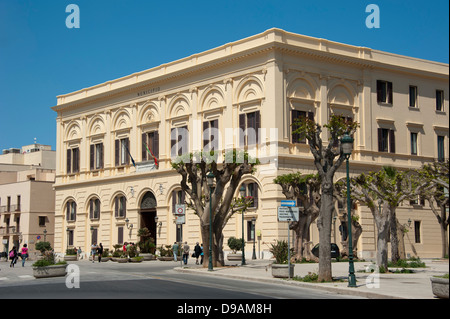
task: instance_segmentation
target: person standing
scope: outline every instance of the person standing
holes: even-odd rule
[[[80,246],[77,251],[77,260],[81,260],[82,259],[82,255],[80,254],[82,254],[82,250]]]
[[[11,261],[10,266],[14,268],[14,266],[17,260],[17,250],[15,246],[12,246],[14,247],[10,250],[9,255]]]
[[[174,258],[174,261],[177,262],[177,257],[179,246],[177,242],[174,242],[173,246],[172,246]]]
[[[22,266],[23,267],[24,267],[26,259],[28,258],[28,251],[27,244],[24,244],[21,250]]]
[[[91,247],[92,263],[96,262],[95,261],[95,256],[97,247],[96,243],[93,243]]]
[[[201,259],[200,264],[203,265],[203,256],[204,258],[203,244],[201,244]]]
[[[98,258],[99,263],[101,262],[101,258],[103,253],[103,247],[101,242],[97,248]]]
[[[186,241],[183,247],[183,261],[186,266],[188,260],[190,248]]]
[[[201,255],[202,250],[198,242],[197,242],[195,247],[194,248],[194,252],[196,259],[196,265],[200,264],[198,260]]]

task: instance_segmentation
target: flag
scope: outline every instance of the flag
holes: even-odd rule
[[[134,167],[136,167],[135,162],[130,152],[129,151],[128,147],[125,145],[126,150],[131,159],[132,162]]]
[[[145,143],[146,148],[149,153],[152,157],[154,159],[155,165],[158,165],[158,161],[157,159],[152,152],[150,148],[149,148],[147,143]]]

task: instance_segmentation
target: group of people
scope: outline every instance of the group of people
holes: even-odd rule
[[[203,244],[199,245],[199,243],[197,242],[193,252],[192,257],[196,258],[196,263],[198,266],[200,257],[200,264],[203,264],[203,255],[204,257],[203,248]],[[185,265],[187,264],[190,252],[190,246],[185,242],[182,248],[182,258],[183,262]],[[177,255],[179,248],[178,242],[174,242],[173,247],[174,261],[177,261]]]
[[[9,257],[11,261],[10,266],[10,267],[14,268],[14,266],[17,262],[18,257],[21,257],[22,259],[22,267],[26,266],[25,265],[25,262],[28,257],[28,251],[27,244],[24,244],[19,253],[15,245],[9,252]]]
[[[103,253],[103,247],[101,242],[98,246],[96,243],[94,243],[91,245],[91,249],[92,263],[96,262],[95,261],[95,257],[97,254],[98,258],[98,262],[101,262],[101,258]]]

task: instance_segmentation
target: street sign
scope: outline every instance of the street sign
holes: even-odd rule
[[[185,215],[186,205],[182,204],[177,204],[175,207],[175,214],[178,215]]]
[[[299,219],[299,211],[298,207],[291,207],[283,206],[279,206],[278,209],[278,221],[298,221]]]
[[[281,200],[281,206],[290,207],[295,207],[296,205],[296,201],[294,200]]]
[[[175,215],[175,222],[177,225],[181,224],[185,224],[185,215]]]

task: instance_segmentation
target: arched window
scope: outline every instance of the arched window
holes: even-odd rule
[[[97,198],[91,198],[89,202],[89,218],[92,220],[99,220],[100,218],[100,200]]]
[[[76,207],[77,207],[76,203],[72,200],[71,200],[66,203],[66,220],[69,221],[76,221]]]
[[[115,198],[114,204],[115,208],[114,209],[116,218],[125,218],[126,216],[126,197],[122,195],[117,195]]]

